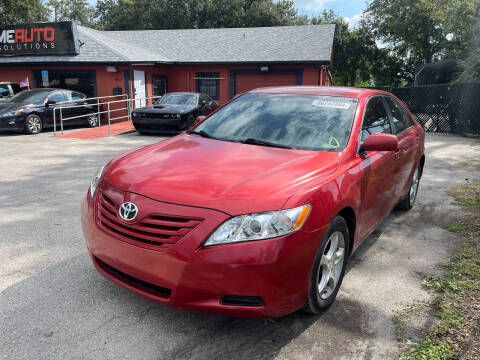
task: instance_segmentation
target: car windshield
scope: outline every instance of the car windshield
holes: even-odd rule
[[[324,151],[339,151],[345,148],[350,135],[357,103],[356,99],[341,97],[288,94],[271,94],[249,93],[238,98],[212,115],[194,129],[193,133],[222,140],[243,142],[252,144],[293,148],[298,149]]]
[[[197,96],[192,94],[166,94],[156,103],[158,104],[179,105],[183,105],[196,106],[196,102]]]
[[[48,91],[25,90],[13,96],[8,100],[9,102],[22,103],[41,103],[45,100],[49,93]]]

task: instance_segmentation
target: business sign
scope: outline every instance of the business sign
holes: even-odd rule
[[[69,21],[64,22],[40,23],[10,25],[0,25],[0,56],[38,55],[73,55],[79,53],[79,44],[76,23]]]

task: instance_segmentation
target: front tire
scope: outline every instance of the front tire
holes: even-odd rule
[[[413,177],[408,191],[404,198],[398,203],[396,207],[401,210],[407,211],[411,209],[413,206],[415,202],[418,193],[418,189],[420,180],[421,169],[420,168],[420,163],[416,168]]]
[[[187,119],[187,129],[185,130],[188,130],[194,126],[195,124],[195,116],[192,114],[190,114]]]
[[[349,253],[349,235],[347,223],[343,217],[337,216],[332,221],[324,237],[315,257],[311,273],[307,300],[303,308],[304,311],[313,314],[317,314],[329,307],[335,299],[342,282]]]
[[[25,123],[25,127],[24,129],[26,134],[33,135],[38,134],[42,131],[43,127],[42,119],[37,115],[33,114],[26,116]]]

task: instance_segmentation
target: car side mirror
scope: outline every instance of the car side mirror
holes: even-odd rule
[[[207,116],[199,116],[196,118],[195,125],[196,125],[200,124],[206,117]]]
[[[48,99],[46,103],[46,105],[51,105],[56,104],[56,101],[52,99]]]
[[[379,133],[369,135],[363,143],[361,147],[360,152],[373,151],[398,151],[398,142],[397,137],[391,134]]]

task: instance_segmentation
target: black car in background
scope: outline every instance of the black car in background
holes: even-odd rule
[[[0,82],[0,102],[6,101],[9,98],[19,92],[25,89],[20,88],[20,84],[16,82]]]
[[[60,103],[67,101],[74,101],[67,104],[62,104],[62,115],[63,119],[71,117],[85,115],[75,119],[64,121],[64,125],[85,124],[90,127],[94,127],[98,125],[97,106],[86,103],[86,95],[73,91],[61,89],[43,88],[38,89],[25,90],[15,95],[4,102],[0,102],[0,131],[23,131],[28,134],[39,134],[44,128],[53,127],[53,109],[60,106]],[[83,105],[88,104],[89,105],[75,108],[65,108],[65,106]],[[59,110],[56,110],[57,127],[60,121]]]
[[[220,105],[207,95],[202,93],[185,92],[166,93],[163,97],[151,106],[139,108],[132,111],[132,118],[133,124],[136,130],[141,133],[178,133],[187,130],[194,125],[197,116],[208,115]]]

